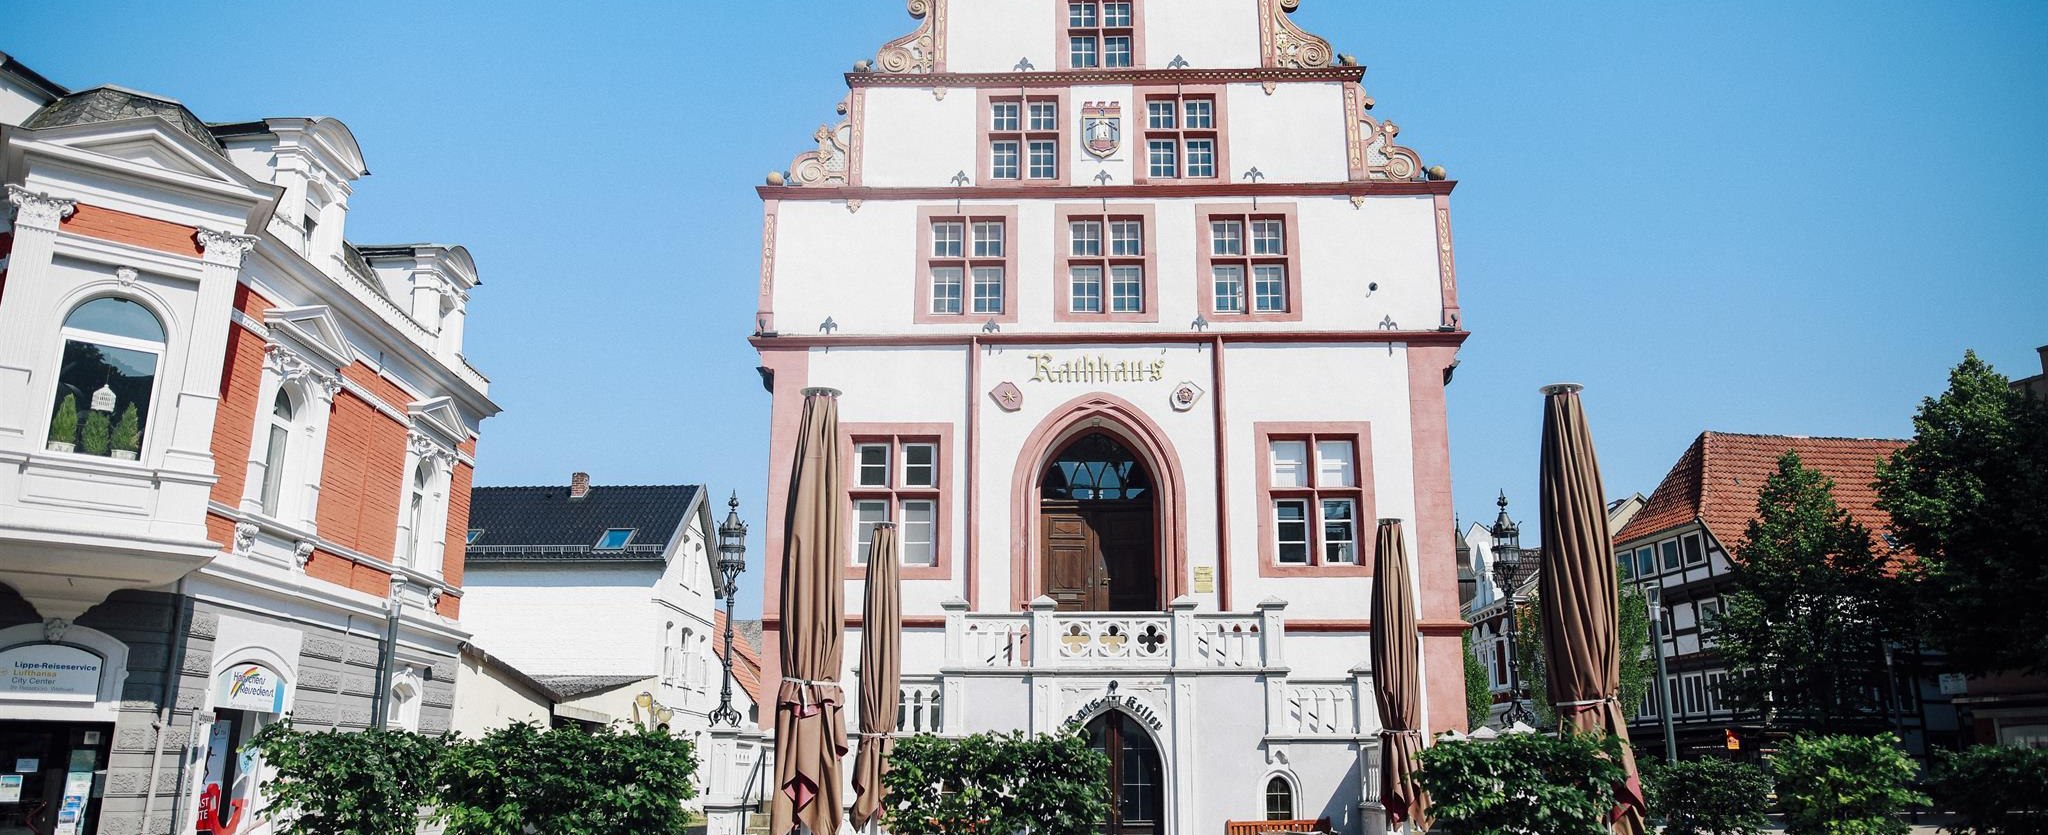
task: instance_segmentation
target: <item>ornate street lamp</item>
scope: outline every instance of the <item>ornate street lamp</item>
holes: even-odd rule
[[[1503,728],[1510,728],[1517,722],[1534,722],[1534,715],[1524,703],[1516,653],[1518,637],[1516,594],[1518,587],[1534,566],[1525,564],[1523,551],[1519,546],[1519,526],[1509,518],[1506,510],[1508,503],[1503,490],[1497,503],[1500,509],[1497,519],[1490,531],[1493,540],[1491,548],[1492,560],[1491,573],[1500,591],[1506,609],[1508,633],[1506,644],[1510,685],[1510,705],[1501,720]]]
[[[723,664],[724,670],[719,706],[709,717],[710,724],[716,725],[722,723],[738,728],[742,717],[732,706],[734,622],[733,612],[739,575],[745,571],[745,539],[748,526],[737,515],[738,499],[735,491],[729,501],[729,514],[718,529],[717,594],[725,600],[727,618],[725,623]]]

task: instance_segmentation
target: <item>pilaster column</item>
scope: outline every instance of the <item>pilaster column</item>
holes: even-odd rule
[[[190,337],[185,347],[183,382],[177,397],[177,417],[163,466],[180,471],[212,473],[211,441],[217,412],[219,392],[234,295],[244,258],[257,242],[254,236],[201,228],[194,237],[202,249],[202,266]]]
[[[1260,627],[1260,648],[1266,704],[1266,734],[1273,735],[1287,733],[1287,677],[1282,649],[1285,625],[1282,615],[1287,603],[1275,597],[1269,597],[1257,604]]]
[[[8,184],[6,190],[8,201],[16,208],[13,224],[13,241],[7,269],[9,289],[0,308],[0,445],[25,449],[41,449],[45,438],[33,416],[47,417],[41,404],[32,396],[31,379],[36,368],[45,367],[44,357],[55,347],[41,344],[55,329],[55,323],[37,321],[52,315],[49,310],[51,282],[44,279],[49,269],[62,220],[75,211],[76,201]]]
[[[1169,603],[1170,617],[1170,643],[1169,647],[1170,663],[1173,668],[1201,666],[1195,644],[1194,614],[1199,604],[1193,597],[1182,595]]]
[[[956,668],[962,666],[965,655],[964,648],[966,611],[969,605],[965,600],[956,597],[943,601],[940,605],[945,614],[945,667]]]

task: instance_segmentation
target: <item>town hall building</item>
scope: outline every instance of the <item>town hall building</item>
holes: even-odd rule
[[[1364,68],[1292,19],[1297,0],[908,0],[916,28],[853,67],[837,121],[765,186],[759,305],[752,338],[772,401],[763,670],[776,676],[783,518],[805,388],[839,389],[847,526],[848,693],[856,692],[864,559],[877,522],[899,526],[904,580],[904,706],[904,731],[947,734],[1084,727],[1113,758],[1111,833],[1222,832],[1227,821],[1327,819],[1336,832],[1379,833],[1377,713],[1372,694],[1369,609],[1376,519],[1402,519],[1418,588],[1425,727],[1433,733],[1465,726],[1460,613],[1444,396],[1466,334],[1457,299],[1449,203],[1454,184],[1402,145],[1363,84]]]

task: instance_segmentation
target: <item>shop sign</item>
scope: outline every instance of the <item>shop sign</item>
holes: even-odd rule
[[[1084,725],[1095,717],[1113,709],[1120,710],[1156,732],[1163,730],[1163,722],[1153,710],[1135,695],[1119,695],[1116,691],[1117,684],[1113,681],[1105,694],[1083,704],[1069,718],[1067,724],[1076,727]]]
[[[1938,676],[1939,692],[1945,696],[1967,695],[1968,690],[1968,683],[1966,675],[1955,673],[1945,673]]]
[[[281,676],[263,665],[252,663],[239,663],[231,666],[217,677],[214,692],[214,708],[219,709],[237,709],[276,714],[283,713],[288,686]]]
[[[0,696],[38,698],[73,701],[94,701],[98,695],[104,662],[98,655],[76,647],[58,644],[28,644],[0,651]]]

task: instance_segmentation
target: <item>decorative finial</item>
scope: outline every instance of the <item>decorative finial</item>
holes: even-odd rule
[[[1190,67],[1191,63],[1186,60],[1183,56],[1177,54],[1167,66],[1167,69],[1182,69]]]
[[[982,327],[982,333],[987,334],[991,334],[1000,333],[1001,329],[1000,325],[996,320],[992,318]]]
[[[786,184],[787,178],[783,171],[772,171],[767,174],[765,179],[768,186],[782,186]]]
[[[832,317],[828,316],[820,325],[818,330],[823,333],[832,334],[840,327]]]
[[[1428,179],[1438,181],[1447,179],[1447,170],[1441,165],[1429,167],[1426,171]]]
[[[856,61],[853,65],[853,71],[857,73],[867,73],[872,70],[873,64],[871,60],[864,59]]]
[[[1256,182],[1264,180],[1266,176],[1259,168],[1254,167],[1245,172],[1243,179],[1250,181]]]
[[[971,180],[964,170],[960,170],[949,180],[955,187],[963,187],[969,185]]]
[[[1199,314],[1191,323],[1191,330],[1198,331],[1206,331],[1210,325],[1209,321],[1202,315]]]
[[[1020,72],[1034,71],[1035,67],[1029,59],[1026,57],[1021,59],[1013,68],[1013,71]]]
[[[1094,179],[1101,185],[1109,185],[1114,179],[1112,175],[1106,170],[1100,170]]]

